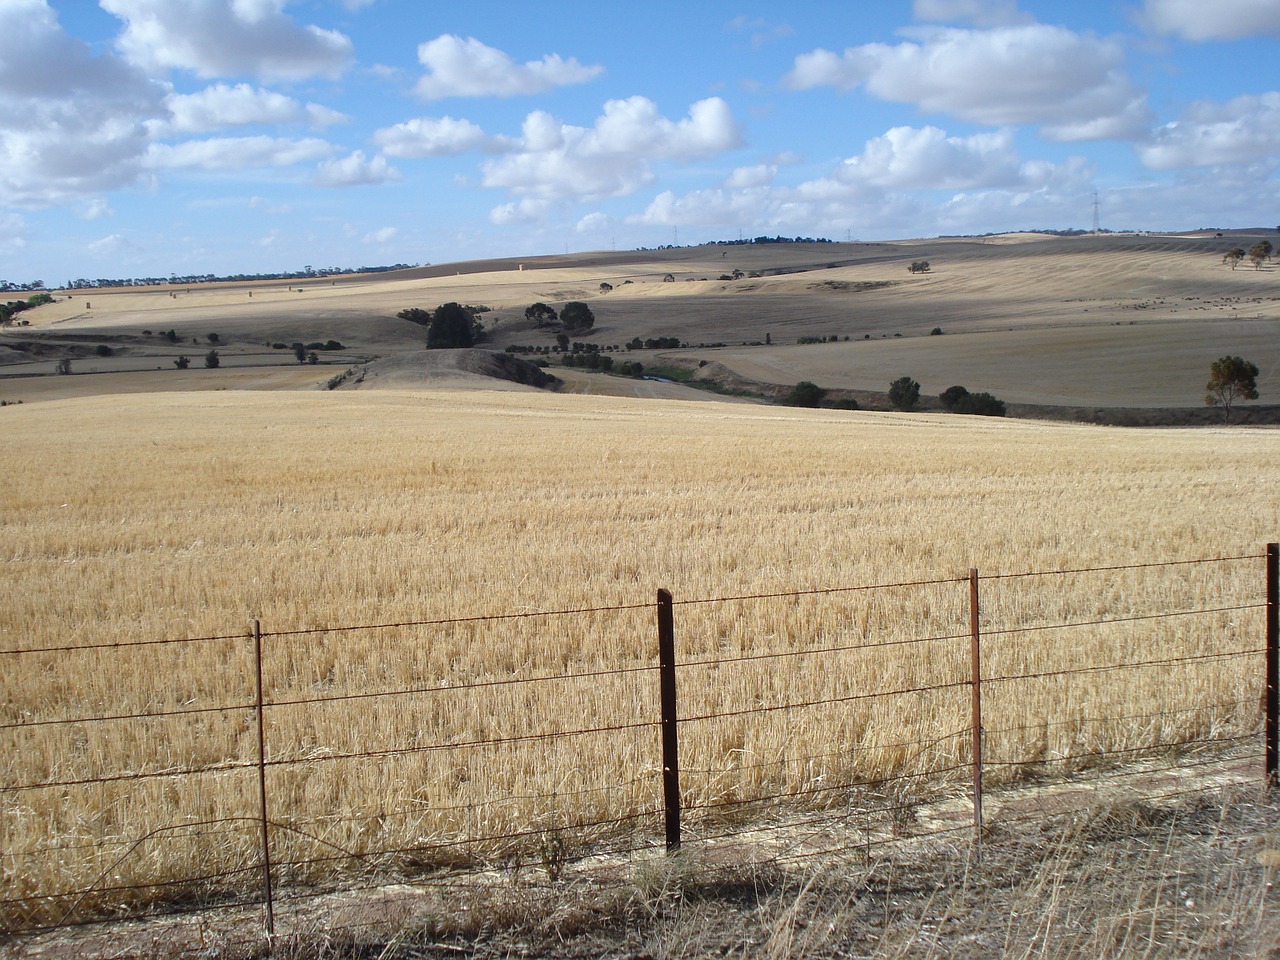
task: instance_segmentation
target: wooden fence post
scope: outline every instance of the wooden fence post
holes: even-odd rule
[[[258,747],[259,813],[260,817],[264,899],[268,938],[273,939],[275,934],[269,828],[267,805],[265,756],[265,735],[262,646],[260,623],[256,618],[253,622],[253,633],[256,675],[256,707]]]
[[[679,849],[681,841],[677,703],[672,594],[664,589],[659,589],[657,600],[657,613],[659,636],[660,700],[662,738],[662,759],[666,848],[669,853]]]
[[[1280,784],[1280,545],[1271,542],[1266,549],[1266,574],[1267,578],[1266,613],[1266,678],[1265,701],[1265,770],[1267,786],[1274,787]]]
[[[971,707],[974,828],[975,846],[980,856],[983,819],[982,805],[983,795],[982,721],[979,601],[979,587],[978,570],[972,567],[969,574],[971,627]]]

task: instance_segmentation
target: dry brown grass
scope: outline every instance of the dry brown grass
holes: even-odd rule
[[[0,511],[0,650],[242,634],[253,616],[269,631],[650,603],[659,585],[687,599],[919,580],[950,581],[923,587],[681,607],[678,624],[681,661],[967,633],[968,567],[990,574],[1255,553],[1276,531],[1280,450],[1268,430],[1132,431],[935,417],[842,414],[519,393],[207,394],[105,398],[4,408],[3,444],[11,475]],[[651,665],[653,613],[646,607],[564,617],[269,638],[265,667],[269,702],[436,686],[438,693],[271,708],[269,721],[270,791],[281,877],[300,882],[339,873],[367,877],[449,861],[447,854],[417,852],[447,838],[551,830],[567,856],[617,831],[579,825],[656,808],[658,787],[652,728],[501,747],[334,761],[340,755],[652,720],[655,680],[649,672],[474,691],[462,683]],[[257,862],[252,771],[5,794],[6,896],[241,870]],[[687,803],[707,805],[964,762],[967,694],[943,691],[853,707],[843,704],[686,724]],[[1249,732],[1257,724],[1258,669],[1235,659],[1200,669],[1134,670],[1007,684],[987,708],[992,760],[1068,760],[1095,751]],[[4,723],[251,704],[249,645],[232,641],[4,657]],[[253,760],[253,712],[240,709],[178,718],[7,729],[6,784]],[[686,669],[681,678],[684,715],[843,697],[854,691],[954,682],[967,668],[962,644],[935,644]],[[983,604],[990,624],[1036,626],[1254,603],[1262,588],[1257,560],[1164,570],[1099,573],[1044,583],[994,581]],[[992,640],[984,668],[991,676],[1255,647],[1261,616],[1247,609],[1197,617]],[[458,858],[538,857],[536,840],[517,838],[474,848]],[[95,896],[94,907],[156,895],[149,891]],[[692,813],[692,829],[710,829],[730,812]]]

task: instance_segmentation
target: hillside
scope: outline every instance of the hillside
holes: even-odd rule
[[[1116,235],[1069,237],[1019,234],[996,237],[876,243],[729,245],[458,263],[379,274],[305,280],[81,291],[21,315],[31,325],[0,332],[0,401],[171,389],[295,389],[322,386],[353,366],[422,351],[424,330],[395,316],[403,308],[455,301],[492,308],[481,316],[490,336],[484,348],[552,347],[556,330],[534,328],[522,315],[528,303],[585,300],[596,315],[595,329],[580,339],[622,352],[632,339],[676,338],[689,349],[630,352],[628,359],[693,366],[714,361],[744,380],[783,387],[808,379],[830,389],[879,393],[901,374],[918,379],[927,398],[956,383],[993,393],[1012,404],[1075,408],[1200,408],[1209,361],[1229,352],[1259,365],[1264,405],[1280,364],[1280,304],[1273,265],[1232,270],[1220,257],[1228,246],[1249,244],[1252,234],[1170,236]],[[569,390],[647,396],[653,385],[574,370],[565,376]],[[431,382],[430,368],[398,361],[403,376],[366,377],[359,387]],[[320,353],[315,367],[299,367],[285,345],[332,340],[345,349]],[[202,369],[211,334],[218,335],[219,370]],[[72,358],[73,377],[52,377],[55,362]],[[929,260],[929,273],[909,273],[910,262]],[[173,369],[179,354],[193,361],[185,372]],[[667,384],[666,396],[690,392]]]

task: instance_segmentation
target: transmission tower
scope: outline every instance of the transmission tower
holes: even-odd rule
[[[1097,235],[1100,231],[1100,205],[1097,191],[1095,190],[1092,196],[1092,232]]]

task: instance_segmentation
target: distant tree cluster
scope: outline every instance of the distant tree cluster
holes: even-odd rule
[[[926,273],[930,272],[931,268],[929,261],[925,260],[918,260],[912,262],[908,269],[910,273],[914,274],[919,273]]]
[[[779,235],[774,237],[762,236],[749,239],[727,240],[714,241],[711,245],[722,245],[726,246],[739,245],[766,244],[809,243],[832,243],[829,238],[817,237],[819,238],[797,236],[792,238]]]
[[[49,294],[43,292],[35,294],[24,300],[15,300],[0,304],[0,326],[6,326],[12,324],[17,315],[29,309],[52,302],[54,298]]]
[[[190,285],[215,282],[240,282],[270,280],[299,280],[348,275],[385,272],[411,268],[420,265],[399,263],[383,266],[339,267],[335,266],[316,269],[309,265],[299,271],[256,274],[237,274],[225,275],[205,274],[162,277],[146,277],[107,279],[94,279],[80,278],[66,282],[65,289],[90,289],[108,287],[124,287],[178,285]],[[40,289],[44,284],[36,280],[36,285],[19,287],[15,286],[11,289]],[[0,282],[0,290],[10,289]]]
[[[970,393],[964,386],[955,385],[942,392],[939,398],[944,408],[954,413],[974,415],[1002,417],[1006,415],[1006,404],[987,392]]]
[[[1264,239],[1253,244],[1246,252],[1244,248],[1237,246],[1230,249],[1222,256],[1222,262],[1229,264],[1234,271],[1241,261],[1247,258],[1254,266],[1256,270],[1260,270],[1263,264],[1271,259],[1275,249],[1270,241]]]
[[[478,314],[491,311],[488,306],[466,305],[452,302],[440,305],[433,311],[415,307],[400,311],[396,317],[427,327],[427,349],[470,348],[485,339],[484,327],[477,318]]]

